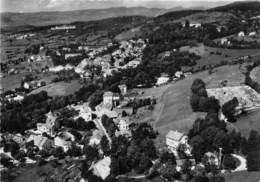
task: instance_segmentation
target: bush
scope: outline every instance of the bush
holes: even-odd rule
[[[236,161],[233,156],[229,154],[230,155],[225,155],[223,161],[224,169],[231,170],[235,169],[236,167]]]

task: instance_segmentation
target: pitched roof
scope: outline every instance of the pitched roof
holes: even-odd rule
[[[181,139],[184,135],[184,134],[177,131],[173,131],[171,130],[166,134],[166,138],[168,138],[176,141],[180,141]]]

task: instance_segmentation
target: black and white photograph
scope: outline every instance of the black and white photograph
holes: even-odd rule
[[[1,55],[0,64],[0,182],[260,182],[260,0],[0,0],[0,51]]]

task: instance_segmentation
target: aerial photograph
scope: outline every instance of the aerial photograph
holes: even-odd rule
[[[0,182],[260,182],[260,0],[0,0],[0,41],[0,92],[1,96],[0,109]]]

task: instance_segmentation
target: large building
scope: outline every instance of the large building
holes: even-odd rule
[[[53,137],[56,133],[55,130],[55,126],[57,117],[58,116],[54,115],[51,111],[45,115],[47,116],[46,123],[37,123],[37,130],[41,133],[45,133]]]
[[[167,133],[166,138],[166,144],[169,150],[176,154],[177,148],[178,148],[180,144],[186,144],[187,142],[187,136],[182,133],[181,133],[177,131],[173,131],[171,130]]]

